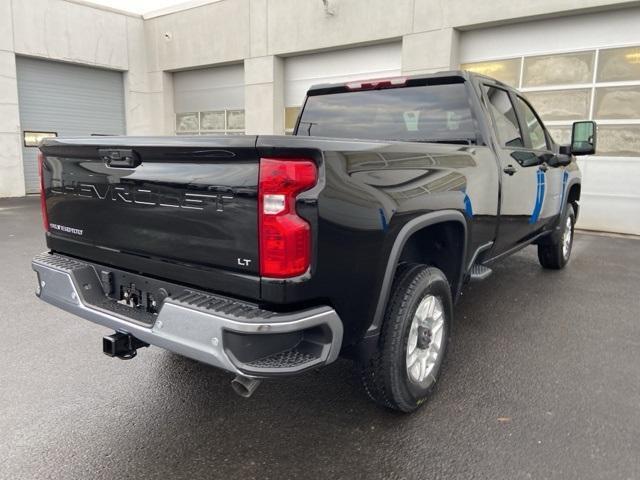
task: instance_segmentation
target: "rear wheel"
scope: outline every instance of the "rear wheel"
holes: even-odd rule
[[[540,264],[547,269],[562,269],[569,261],[571,253],[574,233],[575,215],[572,204],[567,204],[563,216],[560,221],[560,230],[552,234],[547,242],[538,245],[538,256]]]
[[[434,388],[440,372],[448,341],[452,314],[452,304],[450,288],[445,275],[437,268],[416,264],[409,264],[399,268],[387,308],[378,351],[374,357],[361,367],[361,380],[368,395],[377,403],[389,408],[405,412],[412,412],[428,399]]]

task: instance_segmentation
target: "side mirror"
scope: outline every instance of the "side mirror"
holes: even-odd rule
[[[595,122],[591,121],[581,121],[579,122],[574,122],[572,130],[571,147],[570,147],[572,155],[590,155],[595,154],[596,150],[597,136],[597,127]]]

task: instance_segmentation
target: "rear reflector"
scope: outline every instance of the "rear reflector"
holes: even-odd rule
[[[260,256],[260,274],[267,277],[282,278],[297,276],[306,272],[310,265],[311,237],[310,224],[296,213],[296,195],[314,186],[317,181],[317,168],[313,161],[306,159],[288,159],[262,158],[260,162],[259,185],[259,234]]]
[[[48,216],[46,208],[46,204],[45,185],[43,174],[44,162],[45,159],[44,154],[39,150],[37,155],[38,163],[38,168],[40,184],[40,194],[41,212],[43,224],[45,231],[49,232],[49,225]]]

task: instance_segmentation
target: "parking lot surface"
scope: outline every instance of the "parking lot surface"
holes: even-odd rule
[[[386,411],[370,403],[359,389],[349,362],[339,361],[322,370],[291,379],[265,381],[250,400],[234,395],[228,374],[156,348],[143,349],[133,361],[112,360],[101,353],[101,337],[111,332],[38,301],[33,294],[35,282],[29,259],[45,249],[37,198],[0,200],[0,332],[0,479],[222,478],[252,479],[322,478],[411,479],[443,478],[538,479],[640,479],[640,239],[578,234],[571,263],[565,271],[551,272],[541,270],[531,247],[497,265],[489,280],[468,286],[456,309],[454,336],[436,394],[424,408],[410,417]]]

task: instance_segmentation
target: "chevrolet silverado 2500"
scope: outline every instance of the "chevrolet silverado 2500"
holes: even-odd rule
[[[525,96],[493,79],[464,72],[444,72],[438,74],[316,86],[309,90],[293,136],[94,137],[45,139],[40,147],[41,199],[48,251],[33,259],[40,299],[116,332],[102,339],[104,354],[131,359],[142,346],[155,345],[236,374],[233,389],[247,397],[262,379],[300,373],[326,365],[340,356],[354,359],[367,394],[381,405],[406,412],[414,410],[428,398],[438,378],[451,333],[454,304],[466,282],[486,279],[494,262],[532,243],[537,246],[541,267],[561,270],[569,261],[581,187],[575,156],[594,153],[596,128],[594,122],[575,122],[571,145],[557,146]]]

